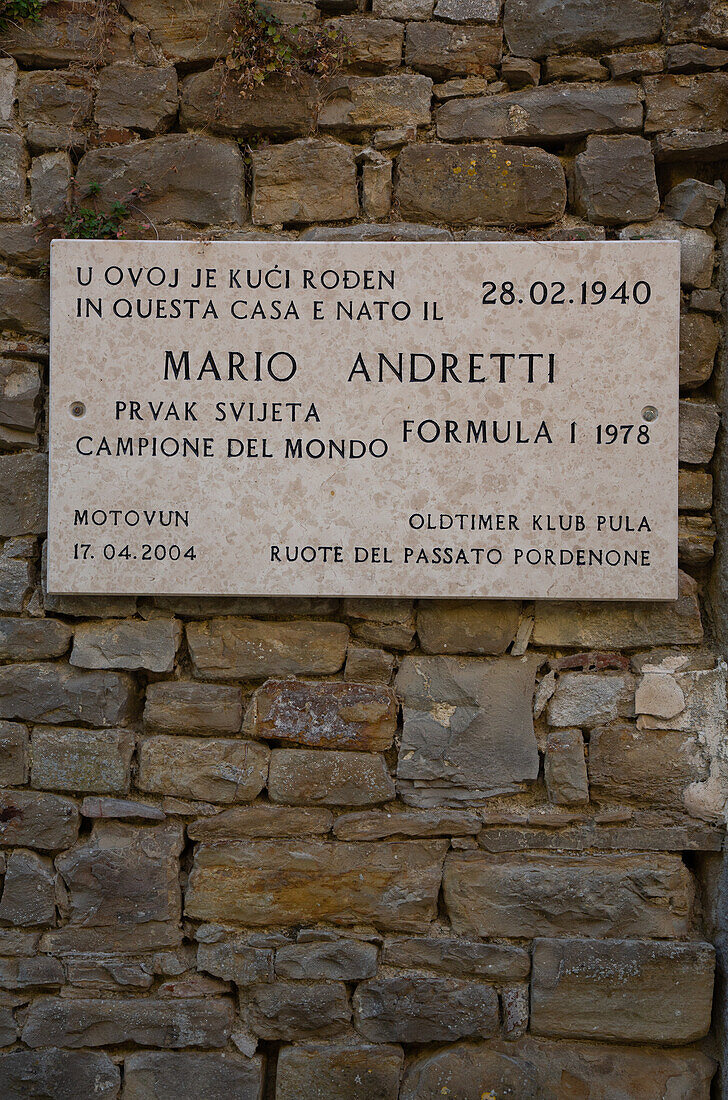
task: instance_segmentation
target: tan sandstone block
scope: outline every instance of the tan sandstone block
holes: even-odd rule
[[[224,617],[206,621],[186,623],[186,633],[195,674],[204,679],[217,680],[258,679],[286,675],[324,675],[338,672],[344,662],[349,631],[343,624],[311,621],[271,622]]]
[[[384,757],[378,754],[327,750],[289,749],[274,749],[271,755],[268,788],[271,801],[293,804],[363,806],[386,801],[395,797],[396,789],[387,769]]]
[[[456,146],[425,143],[407,146],[399,156],[396,195],[403,217],[428,222],[444,221],[456,224],[515,225],[541,225],[554,221],[563,214],[566,201],[566,187],[562,165],[552,154],[536,149],[524,150],[516,146],[476,143]],[[470,104],[471,100],[465,99],[452,102]],[[504,177],[509,185],[503,187]]]
[[[321,920],[344,925],[371,922],[394,931],[422,931],[435,919],[443,858],[448,842],[442,840],[373,843],[349,843],[307,839],[295,841],[265,840],[201,845],[196,854],[186,898],[186,914],[193,919],[235,922],[252,926],[289,926]]]
[[[586,933],[596,936],[650,935],[667,938],[686,936],[692,913],[695,890],[692,876],[677,856],[647,853],[596,856],[539,851],[505,856],[477,852],[449,853],[445,863],[443,887],[446,906],[456,933],[486,937],[532,937],[548,931],[553,934]]]
[[[302,139],[285,144],[265,146],[252,152],[253,176],[252,218],[254,224],[261,225],[347,220],[358,216],[358,206],[354,150],[348,145],[311,139]]]
[[[156,793],[225,803],[253,800],[266,785],[270,752],[268,748],[255,742],[239,739],[199,738],[160,735],[143,740],[140,751],[138,785],[141,790]]]
[[[708,943],[663,943],[646,940],[599,941],[582,939],[564,940],[537,939],[534,944],[532,986],[532,1029],[535,1034],[569,1038],[578,1037],[672,1045],[692,1042],[706,1035],[710,1027],[715,959],[714,948]]]
[[[533,645],[570,646],[584,648],[632,648],[665,644],[698,644],[702,639],[703,633],[697,594],[697,583],[682,571],[679,575],[679,596],[676,601],[656,602],[589,602],[538,601],[536,605],[534,630],[532,639]]]

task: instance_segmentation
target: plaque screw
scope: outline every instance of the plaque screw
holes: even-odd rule
[[[649,405],[644,407],[641,414],[644,421],[648,422],[652,422],[658,418],[658,410],[653,406]]]
[[[70,411],[72,416],[76,418],[80,418],[85,414],[86,410],[85,403],[78,401],[72,403],[70,407]]]

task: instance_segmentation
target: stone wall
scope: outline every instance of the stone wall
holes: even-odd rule
[[[222,0],[127,0],[119,6],[83,1],[47,4],[42,19],[0,35],[0,635],[0,1097],[270,1100],[502,1100],[704,1100],[719,1088],[720,1017],[711,1022],[715,953],[725,937],[721,852],[728,779],[725,671],[703,604],[714,546],[711,462],[720,420],[712,372],[721,334],[715,219],[720,223],[728,145],[728,18],[720,1],[504,0],[410,0],[319,0],[265,0],[285,22],[328,20],[350,39],[352,64],[329,83],[268,81],[247,99],[224,87],[215,60],[225,54],[231,20]],[[252,239],[262,235],[344,240],[677,238],[682,242],[680,598],[672,604],[596,604],[332,599],[59,598],[44,591],[49,231],[37,221],[62,218],[74,180],[79,195],[98,182],[100,206],[147,185],[128,235]]]

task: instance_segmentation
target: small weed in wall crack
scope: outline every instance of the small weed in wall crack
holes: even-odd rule
[[[261,9],[255,0],[234,0],[235,27],[230,38],[229,51],[225,59],[225,67],[243,94],[250,92],[272,75],[280,75],[295,79],[307,75],[325,78],[332,76],[346,61],[349,49],[348,41],[340,31],[327,26],[285,26],[277,18]]]
[[[142,202],[148,197],[149,189],[146,184],[132,190],[124,201],[117,200],[112,203],[108,211],[98,211],[95,201],[100,191],[100,185],[95,181],[88,185],[88,195],[94,206],[82,205],[74,201],[60,222],[53,222],[45,220],[37,224],[39,228],[62,238],[91,240],[124,238],[123,222],[135,211],[141,213],[135,203]],[[151,227],[145,217],[145,228]]]
[[[0,0],[0,30],[6,29],[8,25],[25,20],[36,21],[42,12],[44,5],[44,0]]]

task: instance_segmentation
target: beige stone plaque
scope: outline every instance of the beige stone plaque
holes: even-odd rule
[[[60,594],[138,593],[668,599],[677,595],[677,521],[679,246],[676,242],[523,243],[91,242],[53,242],[48,588]]]

